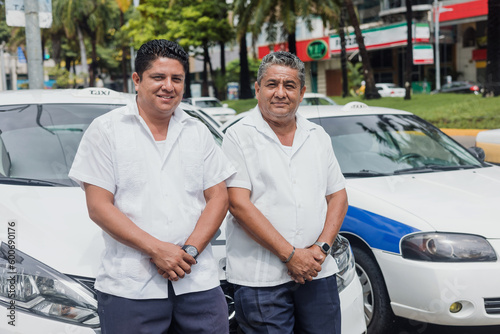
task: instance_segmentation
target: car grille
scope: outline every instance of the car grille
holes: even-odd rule
[[[484,299],[485,309],[487,314],[500,314],[500,298],[486,298]]]

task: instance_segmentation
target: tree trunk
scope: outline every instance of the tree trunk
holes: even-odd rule
[[[220,66],[221,72],[220,70],[221,77],[224,83],[224,89],[221,91],[219,91],[219,99],[222,100],[226,100],[227,98],[227,87],[226,76],[225,55],[225,44],[224,42],[220,42]]]
[[[123,47],[122,45],[122,59],[121,64],[122,72],[123,88],[123,92],[128,92],[128,78],[127,63],[128,47],[124,45]],[[124,15],[123,11],[120,10],[120,27],[123,27],[124,23]]]
[[[344,18],[345,14],[345,9],[346,8],[342,7],[340,15],[339,29],[338,30],[341,43],[341,55],[340,53],[341,60],[342,82],[342,96],[343,98],[347,97],[349,93],[348,88],[348,80],[347,59],[346,50],[345,27],[345,22]]]
[[[406,0],[406,6],[407,10],[406,14],[407,26],[407,44],[406,55],[405,78],[405,86],[404,84],[406,90],[404,100],[411,100],[411,78],[413,62],[413,57],[412,28],[412,0]]]
[[[216,76],[212,66],[211,61],[210,55],[208,51],[208,46],[206,49],[206,59],[209,69],[212,85],[214,91],[214,95],[217,99],[218,97],[218,89],[215,82],[216,78]]]
[[[359,23],[354,7],[352,0],[344,0],[345,5],[348,13],[351,24],[355,31],[356,39],[362,59],[364,77],[366,85],[365,92],[365,99],[376,99],[381,98],[375,86],[373,71],[367,51],[364,42]]]
[[[240,38],[240,48],[239,52],[240,62],[240,66],[239,89],[239,99],[249,99],[254,97],[250,85],[250,75],[248,59],[248,55],[246,39],[246,34],[247,33],[243,32]]]
[[[77,32],[80,49],[80,53],[82,68],[82,72],[84,76],[84,87],[88,86],[88,80],[89,74],[87,62],[86,50],[84,42],[83,35],[79,26],[77,26]]]
[[[208,48],[205,42],[203,44],[203,61],[202,88],[201,90],[202,96],[209,96],[208,83],[208,77],[207,62]]]
[[[496,96],[500,95],[500,43],[497,42],[498,36],[500,36],[500,2],[497,0],[488,0],[487,38],[488,42],[487,45],[487,70],[486,87],[485,94],[492,94]]]
[[[95,81],[97,74],[97,47],[96,36],[91,36],[92,54],[91,70],[90,71],[89,84],[90,88],[95,86]]]
[[[288,33],[287,43],[288,41],[288,48],[289,52],[295,55],[297,54],[296,43],[296,39],[295,32],[296,31]]]

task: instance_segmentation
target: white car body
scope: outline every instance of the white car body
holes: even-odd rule
[[[0,180],[0,241],[2,245],[0,256],[0,306],[7,309],[7,318],[0,322],[0,334],[60,333],[100,333],[99,320],[95,312],[97,302],[93,294],[93,281],[96,276],[104,246],[101,229],[89,219],[84,191],[76,186],[48,186],[20,184]],[[114,92],[104,88],[90,88],[82,90],[28,91],[0,93],[0,109],[6,105],[70,103],[83,104],[110,104],[123,105],[135,95]],[[365,333],[366,329],[363,312],[363,301],[361,285],[356,275],[351,251],[348,245],[342,256],[345,265],[337,280],[340,291],[342,314],[342,332],[356,334]],[[225,279],[225,224],[212,241],[214,256],[218,262],[221,284]],[[88,318],[75,318],[61,311],[62,300],[71,296],[82,302],[73,308],[87,310]],[[221,142],[222,134],[211,122],[189,105],[181,104],[182,109],[205,123],[211,130],[217,142]],[[40,291],[38,279],[44,280],[43,286],[55,286],[62,297],[54,301]],[[24,302],[19,300],[21,295],[38,297]],[[35,264],[29,267],[37,273],[33,274],[27,268],[31,261]],[[10,281],[14,274],[16,278],[15,284],[11,286]],[[48,126],[40,132],[53,131]],[[230,296],[226,296],[231,310]],[[75,129],[68,129],[74,134]],[[70,155],[76,152],[66,152]]]
[[[379,267],[386,287],[391,308],[395,315],[424,322],[451,326],[473,326],[500,325],[500,227],[500,167],[486,164],[454,170],[444,170],[436,172],[411,172],[387,175],[374,173],[373,177],[367,177],[369,170],[360,170],[359,176],[348,177],[343,166],[344,158],[341,151],[336,149],[336,154],[346,178],[349,203],[349,209],[340,232],[348,238],[358,260],[356,249],[362,249],[375,259],[374,263]],[[451,234],[459,237],[471,235],[489,245],[496,255],[496,260],[463,262],[444,262],[409,259],[402,256],[403,240],[410,236],[417,236],[425,232]],[[299,108],[300,113],[310,119],[319,119],[324,127],[328,118],[373,115],[379,120],[388,115],[414,116],[407,112],[384,108],[369,107],[359,102],[349,106],[340,106]],[[387,333],[383,328],[369,328],[368,333]],[[453,303],[460,303],[462,309],[453,314],[451,307]],[[377,168],[375,159],[368,158],[372,168]],[[428,145],[424,150],[432,154],[434,148]],[[370,288],[369,282],[361,280],[366,289]],[[443,134],[444,142],[454,142]],[[368,309],[374,305],[365,299]],[[379,141],[383,138],[377,135]]]
[[[185,102],[197,107],[201,109],[210,115],[218,121],[218,122],[223,123],[235,115],[236,115],[236,111],[233,109],[228,107],[227,104],[222,104],[221,101],[214,97],[193,97],[185,100]]]
[[[376,87],[381,97],[404,97],[406,92],[404,88],[399,87],[392,83],[376,83]]]
[[[483,149],[485,153],[485,160],[493,163],[500,164],[500,129],[494,129],[492,130],[488,130],[479,132],[476,137],[476,141],[475,146],[479,147]]]

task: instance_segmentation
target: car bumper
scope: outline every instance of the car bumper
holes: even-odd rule
[[[101,333],[99,328],[95,329],[52,320],[26,313],[16,310],[12,320],[5,316],[0,323],[0,333],[5,334],[9,334],[50,333],[61,333],[84,334],[99,334]],[[14,323],[10,324],[8,323],[14,319]],[[6,306],[2,305],[0,306],[3,308]]]
[[[500,325],[500,309],[486,306],[489,302],[500,303],[500,285],[497,280],[500,275],[499,259],[495,262],[475,263],[441,263],[407,260],[398,255],[375,250],[374,253],[383,272],[391,301],[392,309],[396,315],[406,318],[440,325],[473,326]],[[462,305],[462,309],[454,314],[450,310],[450,306],[457,301]],[[490,241],[498,256],[500,252],[500,240]]]
[[[357,275],[350,284],[340,293],[341,311],[341,333],[348,333],[357,334],[366,333],[366,325],[364,321],[360,321],[360,319],[365,319],[364,314],[362,292],[362,288]]]

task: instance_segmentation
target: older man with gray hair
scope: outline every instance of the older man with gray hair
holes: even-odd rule
[[[335,275],[338,269],[334,258],[328,255],[347,211],[347,198],[344,179],[334,154],[330,139],[324,129],[300,116],[297,110],[306,90],[304,64],[294,55],[287,52],[275,52],[264,57],[259,69],[255,88],[258,104],[251,114],[229,129],[223,143],[223,150],[236,167],[237,173],[227,180],[230,208],[227,229],[227,280],[235,285],[236,317],[244,333],[340,333],[340,304]]]

